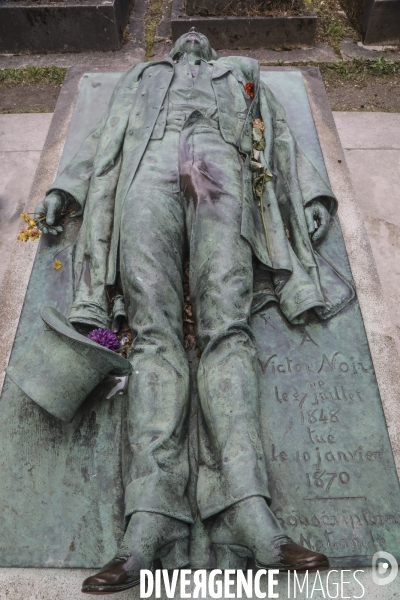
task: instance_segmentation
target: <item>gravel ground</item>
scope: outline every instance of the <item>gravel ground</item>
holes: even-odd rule
[[[339,84],[335,86],[328,84],[325,85],[332,111],[366,111],[395,112],[400,113],[400,76],[398,73],[389,79],[383,79],[377,78],[371,79],[361,87],[348,82]]]

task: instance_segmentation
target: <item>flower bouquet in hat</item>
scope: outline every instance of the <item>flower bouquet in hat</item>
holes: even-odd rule
[[[45,326],[42,333],[16,362],[9,365],[7,372],[11,379],[35,402],[53,416],[66,422],[71,422],[82,403],[98,384],[108,375],[124,376],[130,374],[132,370],[131,363],[117,351],[119,347],[118,337],[111,331],[98,329],[93,331],[87,336],[80,334],[64,316],[53,306],[41,306],[40,314]]]

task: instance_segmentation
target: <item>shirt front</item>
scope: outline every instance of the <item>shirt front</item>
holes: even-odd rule
[[[217,121],[217,106],[214,91],[212,85],[212,78],[213,66],[200,58],[192,68],[185,53],[174,66],[174,76],[170,86],[168,98],[167,129],[180,131],[184,123],[191,113],[196,110],[200,111],[204,116]]]

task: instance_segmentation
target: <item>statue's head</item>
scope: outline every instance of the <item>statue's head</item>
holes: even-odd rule
[[[189,32],[179,37],[169,55],[173,58],[178,52],[193,54],[207,61],[214,60],[218,58],[216,51],[212,48],[208,39],[206,36],[197,31],[196,27],[192,27]]]

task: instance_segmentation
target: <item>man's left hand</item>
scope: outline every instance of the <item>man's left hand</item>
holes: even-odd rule
[[[309,234],[313,243],[320,241],[324,238],[328,230],[331,216],[323,204],[316,200],[305,208],[305,215]]]

